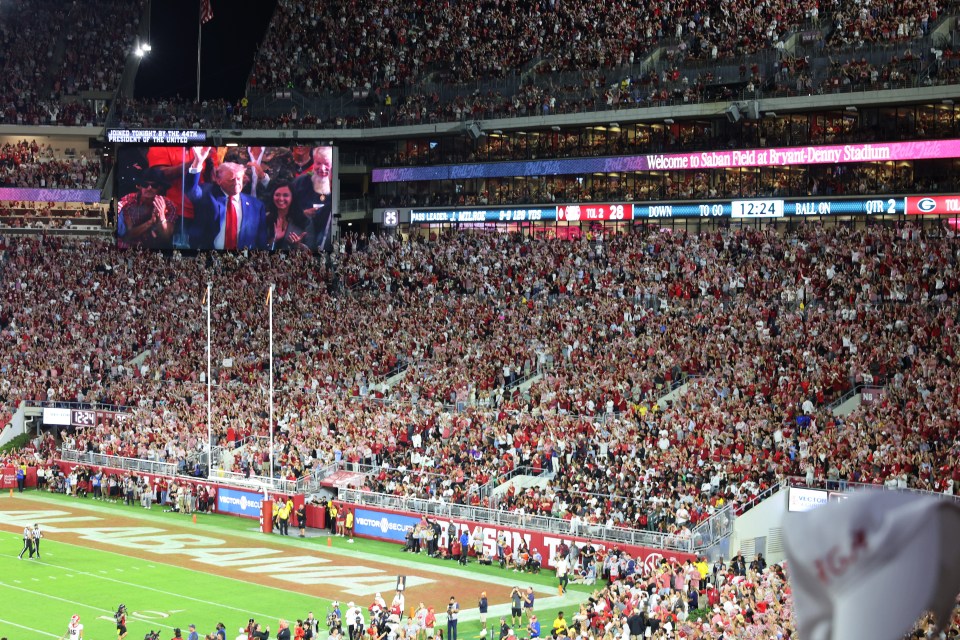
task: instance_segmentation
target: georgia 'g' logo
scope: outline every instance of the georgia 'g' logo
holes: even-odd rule
[[[561,214],[560,219],[572,222],[580,221],[581,215],[581,209],[579,205],[569,205],[566,207],[561,207],[560,210]]]
[[[931,198],[923,198],[918,201],[917,206],[919,210],[925,213],[929,213],[934,211],[937,207],[936,199]]]

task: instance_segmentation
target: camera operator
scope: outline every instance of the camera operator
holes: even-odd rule
[[[304,621],[304,630],[305,628],[304,640],[313,640],[318,637],[319,620],[314,615],[312,611],[310,611]]]
[[[333,636],[335,631],[337,636],[341,636],[343,632],[342,627],[342,617],[338,600],[332,602],[333,610],[328,615],[326,619],[327,628],[328,628],[329,635]]]

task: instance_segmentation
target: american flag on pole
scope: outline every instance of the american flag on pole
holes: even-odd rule
[[[201,0],[201,22],[206,23],[213,19],[213,12],[211,4],[211,0]]]

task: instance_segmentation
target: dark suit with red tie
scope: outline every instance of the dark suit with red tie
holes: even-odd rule
[[[215,241],[223,228],[228,237],[231,225],[228,220],[229,198],[217,183],[199,184],[199,174],[188,173],[185,182],[185,191],[195,209],[194,224],[195,233],[191,234],[191,248],[205,250],[234,247],[238,250],[249,249],[266,249],[268,236],[265,207],[261,201],[247,194],[242,193],[238,194],[240,218],[235,240],[225,236],[224,247],[215,246]]]

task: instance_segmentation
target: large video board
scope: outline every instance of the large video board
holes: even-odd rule
[[[150,146],[132,145],[118,149],[117,194],[117,240],[119,246],[159,249],[230,250],[290,250],[321,251],[330,249],[334,232],[334,206],[337,183],[334,148],[330,146]]]

